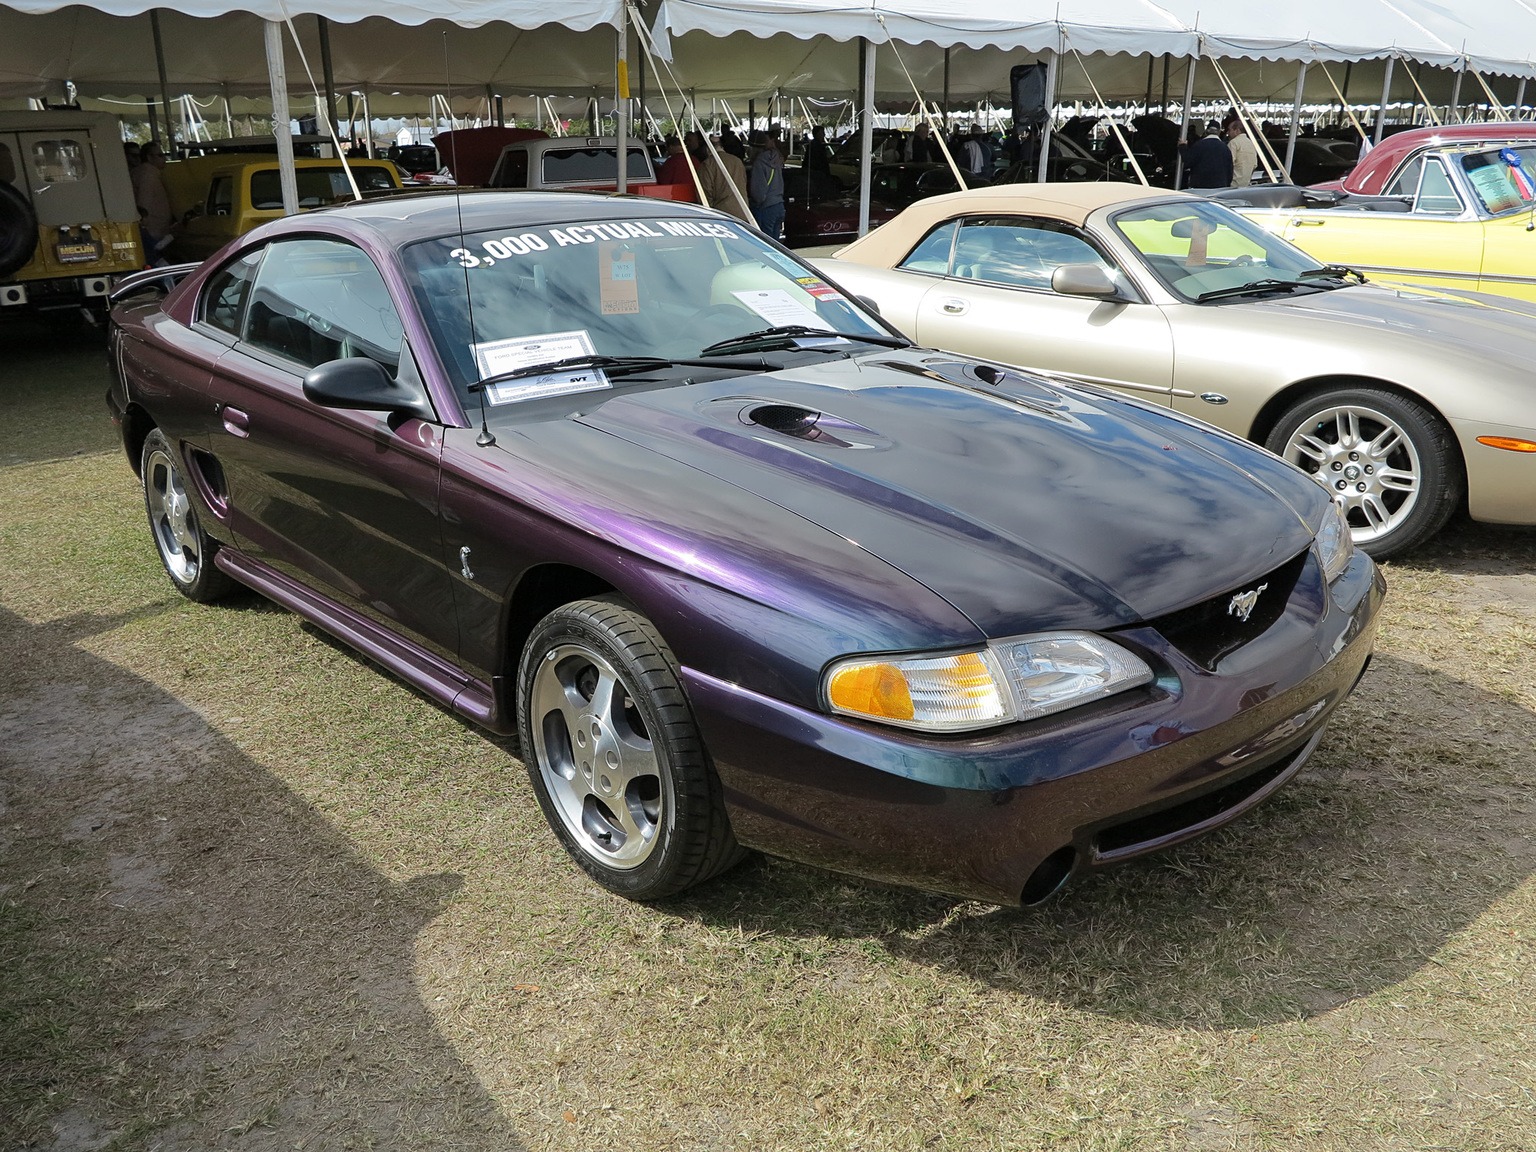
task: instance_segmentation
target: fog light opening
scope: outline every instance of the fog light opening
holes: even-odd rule
[[[1050,855],[1036,868],[1023,888],[1020,899],[1021,905],[1027,907],[1040,904],[1059,890],[1069,877],[1075,865],[1077,856],[1076,849],[1069,845],[1058,850]]]

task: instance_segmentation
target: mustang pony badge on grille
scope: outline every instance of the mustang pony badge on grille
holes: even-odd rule
[[[1227,611],[1229,615],[1236,615],[1243,623],[1248,621],[1256,605],[1258,598],[1269,586],[1265,583],[1250,591],[1234,594],[1229,603]]]

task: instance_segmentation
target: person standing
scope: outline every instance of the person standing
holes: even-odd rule
[[[675,135],[668,135],[664,140],[668,156],[657,172],[657,183],[662,184],[693,184],[693,179],[688,167],[688,162],[684,155],[684,147],[682,141]]]
[[[825,127],[818,124],[813,127],[810,140],[806,145],[801,165],[805,171],[817,171],[830,174],[831,153],[825,141]]]
[[[1243,121],[1237,117],[1229,122],[1227,129],[1227,142],[1232,161],[1233,171],[1230,187],[1246,187],[1252,182],[1253,174],[1258,165],[1257,147],[1246,131]]]
[[[989,154],[980,125],[973,125],[965,141],[964,152],[967,174],[974,177],[989,178],[991,174],[991,166]]]
[[[766,133],[758,133],[759,148],[753,159],[748,183],[750,207],[758,227],[769,237],[776,240],[780,238],[785,214],[784,181],[784,156],[780,149],[776,128]]]
[[[698,131],[689,131],[685,138],[688,152],[692,156],[697,174],[697,186],[710,207],[727,213],[751,223],[742,204],[747,199],[747,180],[745,168],[736,157],[717,149],[720,159],[718,163]]]
[[[1206,126],[1194,120],[1190,126],[1190,141],[1179,145],[1185,168],[1184,187],[1193,190],[1207,190],[1225,188],[1231,185],[1233,172],[1232,155],[1225,142],[1218,136],[1209,132]]]
[[[142,146],[140,163],[131,176],[136,201],[140,214],[146,259],[151,264],[164,263],[163,251],[170,242],[175,221],[162,174],[167,162],[164,151],[158,143],[152,141]]]

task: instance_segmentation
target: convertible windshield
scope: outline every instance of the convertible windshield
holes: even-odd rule
[[[421,242],[406,248],[404,258],[417,298],[445,365],[465,398],[470,384],[516,373],[516,380],[489,386],[485,393],[492,404],[610,386],[601,368],[542,379],[519,370],[589,356],[677,360],[811,345],[854,351],[871,345],[834,336],[890,338],[889,333],[809,268],[757,238],[741,225],[700,218],[632,219],[491,231]]]
[[[1463,155],[1460,162],[1476,194],[1489,214],[1496,215],[1522,207],[1529,207],[1536,199],[1536,146],[1508,146],[1503,148],[1476,152]]]
[[[1316,275],[1324,266],[1288,242],[1268,232],[1225,206],[1193,199],[1134,207],[1115,215],[1113,223],[1163,283],[1186,300],[1199,301],[1217,292],[1222,297],[1239,297],[1250,287],[1253,295],[1325,288]]]

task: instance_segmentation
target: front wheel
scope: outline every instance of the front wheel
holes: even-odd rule
[[[681,687],[675,659],[651,623],[621,601],[603,599],[572,602],[552,612],[536,626],[524,650],[518,677],[518,724],[531,782],[551,829],[577,864],[605,889],[634,900],[651,900],[681,892],[729,868],[745,855],[731,833],[719,783]]]
[[[225,596],[237,587],[236,582],[214,566],[213,559],[217,544],[202,529],[188,493],[179,455],[162,431],[154,429],[147,436],[142,449],[140,475],[143,482],[146,511],[150,530],[163,566],[176,589],[194,602],[209,602]]]
[[[1345,509],[1355,544],[1378,560],[1415,547],[1441,529],[1458,506],[1463,494],[1463,470],[1453,436],[1436,414],[1416,401],[1385,390],[1363,387],[1319,392],[1293,405],[1279,418],[1264,446],[1315,476]]]

